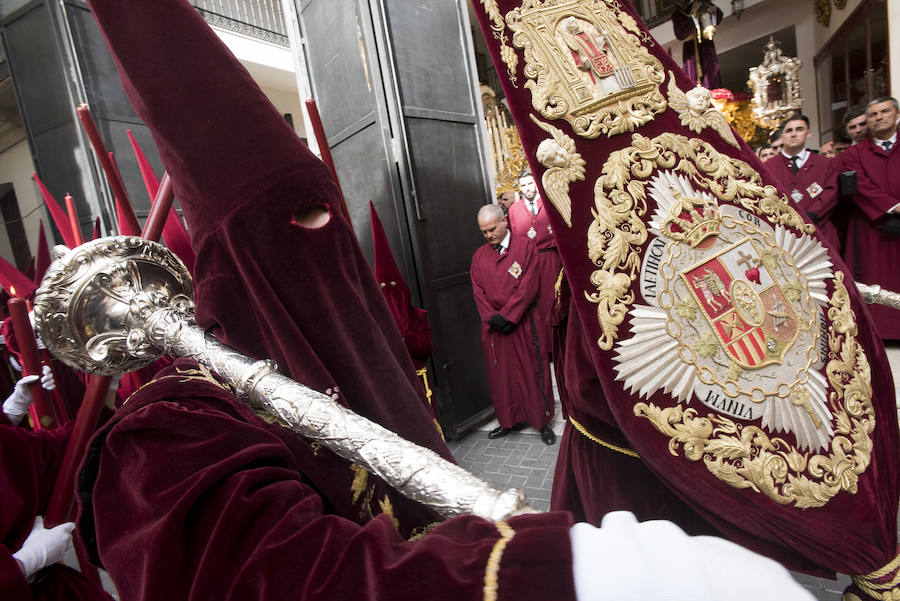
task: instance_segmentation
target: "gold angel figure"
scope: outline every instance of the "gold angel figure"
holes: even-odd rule
[[[542,176],[542,185],[545,193],[568,227],[571,227],[571,200],[569,196],[569,183],[576,181],[584,181],[586,161],[576,151],[574,141],[559,129],[547,123],[542,122],[531,114],[531,119],[541,128],[551,134],[552,138],[545,139],[537,146],[536,157],[545,170]]]
[[[684,92],[675,85],[673,72],[669,71],[668,98],[670,107],[679,114],[681,123],[695,133],[700,133],[704,129],[710,127],[715,131],[727,142],[737,148],[741,148],[724,115],[712,106],[709,89],[699,86]]]

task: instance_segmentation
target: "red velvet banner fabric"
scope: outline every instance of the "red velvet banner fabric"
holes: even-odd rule
[[[710,104],[707,91],[696,87],[653,39],[627,3],[610,0],[571,2],[497,0],[472,2],[550,218],[571,291],[586,350],[565,360],[585,361],[599,392],[592,397],[585,382],[565,381],[570,397],[575,389],[578,415],[612,424],[661,482],[726,536],[795,568],[815,573],[867,573],[896,557],[898,431],[893,386],[884,350],[846,268],[768,176],[750,148],[739,139]],[[581,494],[602,497],[606,487],[629,489],[628,474],[624,470]],[[599,53],[604,53],[614,69],[594,70]],[[599,438],[586,429],[568,435]],[[640,504],[640,489],[631,493]]]

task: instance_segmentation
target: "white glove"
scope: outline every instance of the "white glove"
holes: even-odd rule
[[[29,388],[30,384],[38,380],[38,375],[29,375],[18,380],[12,393],[3,403],[2,409],[11,423],[15,426],[22,421],[33,401],[33,397]]]
[[[21,549],[11,555],[23,565],[26,578],[30,578],[35,573],[45,567],[61,562],[72,539],[72,533],[75,527],[74,522],[66,522],[49,529],[44,528],[42,516],[36,516],[31,532],[25,541]]]
[[[33,401],[33,397],[30,390],[30,384],[38,380],[37,374],[24,377],[17,381],[13,392],[2,405],[2,410],[13,425],[17,425],[24,417]],[[55,379],[49,366],[43,365],[43,374],[40,378],[41,382],[43,388],[49,391],[55,389]]]
[[[42,370],[41,382],[42,388],[48,391],[53,391],[56,387],[55,382],[55,378],[50,367],[47,365],[43,365]]]
[[[573,572],[577,601],[736,601],[748,599],[776,599],[780,601],[814,601],[812,594],[794,581],[786,569],[775,562],[724,539],[707,536],[690,537],[673,523],[659,520],[639,523],[631,512],[619,511],[604,515],[600,529],[585,523],[578,523],[570,530],[573,554]]]

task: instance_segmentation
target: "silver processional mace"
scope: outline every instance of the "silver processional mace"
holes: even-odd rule
[[[273,361],[252,359],[223,344],[193,323],[193,283],[183,263],[165,247],[138,237],[120,236],[94,240],[71,250],[51,264],[34,299],[35,320],[41,341],[59,359],[79,370],[102,375],[116,375],[144,367],[164,354],[191,358],[211,369],[235,389],[237,396],[253,408],[267,412],[294,431],[374,473],[405,496],[429,506],[444,518],[469,514],[496,521],[515,514],[532,512],[521,490],[498,490],[464,469],[337,404],[330,396],[313,390],[278,373]]]

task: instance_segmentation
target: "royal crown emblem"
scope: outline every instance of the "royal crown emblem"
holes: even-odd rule
[[[671,191],[675,200],[660,229],[663,235],[674,240],[687,243],[692,247],[696,247],[709,237],[718,235],[720,222],[718,206],[715,200],[708,195],[686,196],[677,189],[673,187]]]

